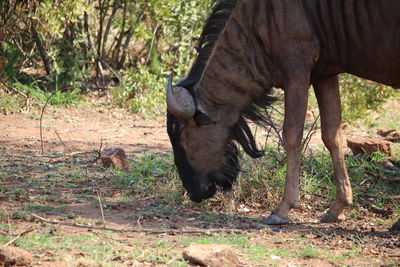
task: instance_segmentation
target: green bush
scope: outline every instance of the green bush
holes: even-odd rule
[[[185,77],[196,55],[195,46],[214,0],[101,0],[95,1],[74,0],[21,1],[9,17],[8,23],[0,29],[0,36],[5,37],[0,40],[0,79],[9,86],[13,86],[42,104],[51,92],[55,92],[49,104],[72,104],[79,101],[79,94],[92,87],[106,88],[111,76],[121,76],[120,86],[112,92],[114,103],[136,112],[158,115],[165,110],[164,97],[165,78],[171,74],[177,79]],[[341,82],[344,120],[351,121],[364,116],[368,110],[377,110],[387,98],[395,95],[395,91],[384,86],[348,75],[341,75]],[[7,110],[13,105],[10,97],[24,98],[14,92],[0,103],[2,109]],[[21,71],[27,68],[40,69],[43,77]],[[47,74],[43,74],[43,65],[48,66]],[[24,99],[17,101],[21,103],[19,107],[24,105]],[[1,90],[8,93],[13,90]]]
[[[160,75],[152,73],[149,68],[147,68],[139,64],[138,67],[126,70],[122,78],[122,83],[118,88],[111,91],[113,98],[118,105],[128,108],[131,111],[137,113],[141,113],[149,115],[159,115],[166,109],[164,89],[165,90],[166,79]]]
[[[364,80],[355,76],[344,74],[340,76],[341,95],[342,97],[343,119],[345,121],[353,121],[360,118],[365,117],[369,110],[379,110],[385,102],[390,98],[400,94],[394,90],[394,89],[372,81]]]

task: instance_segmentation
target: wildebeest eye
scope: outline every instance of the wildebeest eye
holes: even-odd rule
[[[207,115],[199,110],[196,110],[196,111],[193,118],[198,126],[203,126],[213,124],[215,124],[215,122]]]

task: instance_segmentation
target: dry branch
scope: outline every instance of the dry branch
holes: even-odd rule
[[[147,66],[150,60],[152,51],[153,50],[155,41],[156,41],[157,33],[160,26],[160,21],[156,26],[154,31],[153,32],[153,36],[150,47],[147,58],[145,62],[146,67]]]
[[[66,145],[62,140],[58,132],[56,131],[58,130],[55,130],[55,134],[56,134],[59,140],[62,144],[68,151],[69,153],[73,153],[72,152]]]
[[[363,195],[369,198],[373,198],[376,199],[376,198],[388,200],[393,200],[400,199],[400,195],[391,195],[385,196],[379,195],[369,194],[365,194]]]
[[[8,90],[12,91],[21,95],[26,99],[29,97],[23,92],[18,89],[8,85],[7,83],[2,80],[0,80],[0,81]]]
[[[93,152],[97,153],[97,155],[95,159],[89,162],[89,164],[93,164],[97,162],[101,157],[101,153],[103,144],[103,138],[101,138],[100,142],[100,146],[98,150],[94,150]]]
[[[385,138],[385,140],[392,142],[400,142],[400,137],[393,137],[389,138]]]
[[[44,154],[43,137],[42,121],[43,119],[44,112],[51,98],[53,97],[54,93],[54,91],[47,99],[44,106],[43,107],[41,111],[40,122],[40,126],[39,124],[40,130],[40,134],[41,146],[41,150],[43,156]]]
[[[51,224],[68,226],[73,227],[89,229],[94,230],[113,231],[111,232],[126,233],[130,232],[137,233],[160,234],[174,234],[195,233],[202,234],[217,233],[224,232],[235,233],[239,234],[245,232],[245,230],[233,229],[195,229],[191,230],[185,229],[176,230],[172,229],[159,230],[147,229],[137,229],[133,228],[127,229],[121,229],[106,227],[101,227],[91,226],[74,223],[62,222],[56,221],[52,221],[44,218],[36,214],[31,214],[31,216],[43,222]]]
[[[103,228],[106,228],[105,215],[104,217],[103,205],[101,199],[101,197],[100,190],[96,190],[99,203],[101,213],[102,217]]]
[[[400,180],[400,176],[399,178],[395,177],[397,178],[390,178],[374,173],[369,171],[365,173],[368,174],[378,178],[385,181],[394,182],[399,182]]]
[[[320,115],[319,114],[316,118],[314,115],[314,121],[303,142],[301,146],[300,151],[302,151],[303,156],[304,155],[308,147],[313,135],[316,133],[316,125],[319,119]]]
[[[8,236],[9,234],[6,232],[0,231],[0,234],[4,236]]]
[[[14,238],[8,242],[3,245],[3,247],[8,246],[15,242],[18,239],[24,235],[36,229],[34,228],[29,228],[29,229],[19,234]]]
[[[383,209],[378,207],[369,201],[364,199],[360,199],[360,204],[364,207],[371,211],[372,212],[376,214],[382,215],[388,217],[392,215],[393,213],[394,212],[390,209]]]

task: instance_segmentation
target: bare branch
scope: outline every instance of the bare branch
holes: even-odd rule
[[[122,233],[133,232],[137,233],[160,234],[171,234],[194,233],[198,233],[202,234],[217,233],[223,232],[236,233],[240,234],[246,232],[245,230],[233,229],[222,229],[224,228],[218,229],[182,229],[178,230],[172,229],[159,230],[147,229],[137,229],[133,228],[127,229],[121,228],[121,229],[105,227],[98,227],[85,225],[74,223],[63,222],[57,221],[52,221],[44,218],[36,214],[31,214],[31,216],[43,222],[51,224],[82,228],[94,230],[102,230]]]
[[[29,229],[19,234],[14,238],[8,242],[3,245],[3,247],[9,246],[10,245],[16,241],[18,239],[24,235],[36,229],[34,228],[29,228]]]
[[[66,145],[62,140],[58,132],[57,131],[56,129],[55,132],[59,140],[62,144],[68,151],[69,153],[73,153],[72,152]]]
[[[153,32],[153,36],[150,47],[149,52],[147,58],[145,62],[145,65],[149,65],[148,64],[150,60],[151,54],[154,47],[154,45],[156,38],[157,32],[160,26],[160,22],[158,22],[156,26],[154,31]]]
[[[46,102],[41,111],[40,122],[40,134],[41,146],[41,150],[43,156],[44,154],[44,149],[43,140],[43,136],[42,123],[44,112],[51,98],[53,97],[54,93],[54,92],[47,98]]]
[[[376,199],[376,198],[388,200],[395,200],[400,199],[400,195],[384,195],[386,196],[380,195],[369,194],[365,194],[363,195],[369,198],[373,198]]]
[[[385,181],[394,182],[398,182],[400,181],[400,177],[396,178],[398,177],[394,178],[390,178],[374,173],[369,171],[365,173],[368,174],[378,178]]]
[[[97,195],[99,203],[101,214],[102,216],[103,228],[106,228],[105,216],[104,215],[103,207],[101,199],[101,195],[100,190],[96,190]]]

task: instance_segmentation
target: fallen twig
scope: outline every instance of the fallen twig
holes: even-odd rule
[[[36,229],[34,228],[29,228],[29,229],[19,234],[14,238],[8,242],[3,245],[3,247],[10,245],[16,241],[18,239],[24,235]]]
[[[59,140],[62,144],[68,151],[69,153],[73,153],[72,152],[66,145],[62,140],[58,132],[57,131],[56,129],[55,132]]]
[[[392,137],[388,138],[385,138],[386,141],[395,142],[400,142],[400,137]]]
[[[106,227],[98,227],[66,222],[53,221],[46,219],[36,214],[31,214],[31,216],[43,222],[51,224],[82,228],[94,230],[102,230],[123,233],[132,232],[136,233],[161,234],[168,234],[191,233],[195,233],[204,234],[224,232],[235,233],[242,233],[246,232],[245,230],[233,229],[195,229],[191,230],[185,229],[177,229],[179,230],[171,229],[160,230],[144,229],[137,229],[133,228],[127,229],[121,229]]]
[[[365,173],[368,174],[378,178],[385,181],[394,182],[399,182],[400,180],[400,178],[390,178],[374,173],[369,171]]]
[[[365,194],[363,195],[369,198],[377,198],[384,199],[393,200],[400,199],[400,195],[388,196],[377,195],[371,194]]]
[[[4,236],[8,236],[10,234],[6,233],[8,232],[0,231],[0,234]]]
[[[100,145],[99,150],[95,151],[97,150],[92,151],[98,154],[97,155],[95,159],[90,162],[90,164],[93,164],[97,162],[101,157],[102,148],[103,144],[103,138],[101,138],[100,143]]]
[[[119,74],[104,60],[100,57],[97,57],[101,63],[113,73],[120,83],[121,79],[121,78]],[[108,89],[107,86],[106,89]]]
[[[103,228],[106,228],[105,216],[104,215],[103,207],[101,199],[100,190],[96,190],[99,203],[101,214],[102,216]]]
[[[7,218],[8,232],[9,236],[10,235],[12,234],[12,230],[11,225],[10,216],[8,212],[6,210]]]
[[[376,214],[382,215],[386,217],[388,217],[393,214],[393,210],[389,209],[382,209],[378,207],[369,201],[364,199],[359,199],[361,200],[360,203],[362,206],[366,208],[372,212]]]
[[[28,96],[23,92],[18,89],[7,84],[7,83],[2,80],[0,80],[3,85],[8,89],[23,96],[24,97],[26,98],[24,99],[28,99]]]
[[[148,196],[150,197],[147,197],[139,199],[135,199],[127,201],[111,202],[105,202],[104,205],[106,207],[127,207],[131,205],[133,205],[139,202],[145,201],[157,198],[153,196]]]

